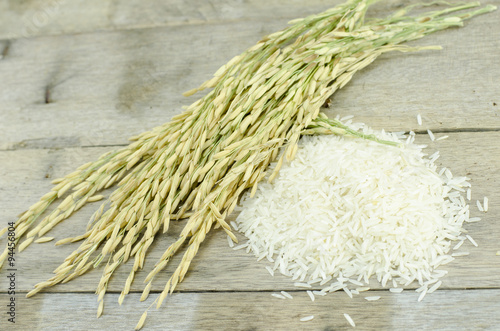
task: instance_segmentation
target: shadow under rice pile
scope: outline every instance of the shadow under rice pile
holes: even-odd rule
[[[275,178],[285,158],[292,161],[299,148],[298,144],[301,135],[336,134],[374,139],[321,114],[320,108],[330,96],[349,82],[355,73],[369,65],[381,54],[392,51],[407,52],[440,47],[410,47],[401,44],[447,28],[462,26],[464,20],[496,9],[492,5],[474,9],[479,3],[459,4],[413,16],[408,14],[416,5],[403,8],[385,18],[365,20],[366,10],[376,1],[352,0],[319,14],[291,21],[287,28],[264,37],[256,44],[221,67],[210,80],[185,94],[187,96],[209,88],[206,94],[168,122],[132,138],[133,142],[127,147],[104,154],[97,160],[81,166],[74,172],[54,181],[55,187],[19,217],[15,224],[16,243],[20,252],[34,241],[48,241],[46,234],[86,204],[103,199],[99,192],[110,187],[115,187],[113,193],[98,207],[85,232],[70,238],[60,239],[55,245],[82,242],[54,271],[54,276],[36,285],[27,296],[32,296],[46,288],[69,281],[101,266],[102,276],[96,290],[99,302],[98,317],[103,313],[103,299],[114,271],[131,258],[134,262],[118,301],[122,303],[145,260],[154,238],[168,231],[171,220],[188,219],[183,228],[146,277],[141,302],[147,298],[155,278],[182,247],[187,246],[181,260],[160,294],[153,302],[158,309],[166,297],[183,280],[207,233],[212,229],[221,228],[236,242],[236,238],[225,219],[234,209],[243,190],[250,189],[253,194],[267,174],[269,165],[282,153],[268,179]],[[135,327],[140,330],[146,320],[147,309]],[[0,256],[0,264],[9,258],[8,246]]]

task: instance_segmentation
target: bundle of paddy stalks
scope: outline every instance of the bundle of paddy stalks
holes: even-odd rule
[[[250,250],[259,260],[266,259],[272,264],[266,267],[273,276],[275,270],[295,280],[295,285],[304,288],[321,287],[320,291],[309,292],[310,298],[343,289],[349,296],[359,293],[359,287],[368,290],[373,277],[384,287],[390,287],[397,292],[414,282],[418,283],[419,301],[428,293],[434,292],[442,283],[440,279],[448,272],[439,267],[468,252],[455,252],[467,239],[476,244],[463,228],[468,222],[480,221],[479,217],[470,217],[470,209],[463,195],[471,187],[467,177],[454,177],[449,169],[443,167],[439,172],[435,163],[439,156],[439,151],[426,158],[423,145],[415,144],[415,133],[389,133],[373,130],[359,123],[345,123],[352,128],[360,128],[365,135],[373,135],[382,140],[395,143],[399,147],[393,147],[367,140],[336,136],[315,136],[302,139],[295,160],[283,166],[274,183],[262,183],[251,200],[246,192],[242,198],[242,210],[232,227],[248,237],[247,242],[234,248]]]
[[[363,136],[333,120],[318,119],[321,106],[333,93],[347,84],[354,74],[368,65],[384,52],[397,51],[405,52],[438,47],[411,48],[400,44],[446,28],[462,26],[465,19],[494,10],[495,6],[487,6],[462,13],[455,12],[477,7],[478,3],[463,4],[414,16],[407,15],[414,5],[402,9],[387,18],[364,21],[366,11],[375,0],[352,0],[319,14],[291,21],[288,28],[265,37],[252,47],[222,66],[211,79],[184,95],[210,88],[209,92],[167,123],[132,138],[133,142],[128,147],[103,155],[96,161],[85,164],[72,173],[55,181],[56,186],[20,216],[15,225],[19,251],[23,249],[87,203],[101,199],[100,190],[116,185],[116,189],[94,214],[86,232],[76,237],[59,240],[57,244],[84,241],[55,271],[53,277],[36,285],[27,296],[31,296],[46,288],[77,277],[107,261],[97,291],[99,303],[98,316],[102,313],[104,295],[114,271],[127,260],[133,258],[134,264],[119,300],[120,304],[129,290],[136,272],[142,268],[149,249],[156,235],[167,232],[171,220],[189,218],[177,239],[164,253],[146,279],[146,285],[141,300],[147,297],[155,277],[186,242],[188,246],[178,266],[155,301],[157,308],[184,277],[206,234],[213,228],[221,227],[236,242],[236,238],[225,220],[235,207],[242,192],[248,188],[254,193],[272,161],[285,149],[268,180],[275,177],[285,157],[289,160],[294,159],[301,134],[332,133]],[[141,329],[147,314],[146,310],[136,327]],[[64,199],[51,212],[47,208],[60,199]],[[7,248],[0,257],[3,262],[8,254]]]

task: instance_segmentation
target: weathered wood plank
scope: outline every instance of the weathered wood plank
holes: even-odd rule
[[[466,242],[461,250],[470,252],[469,256],[460,257],[445,267],[450,273],[443,280],[443,288],[500,288],[500,258],[494,254],[499,250],[498,241],[500,226],[496,220],[499,216],[495,201],[500,201],[500,189],[494,184],[497,177],[497,168],[500,158],[500,152],[496,143],[500,138],[500,132],[479,133],[452,133],[448,139],[432,143],[428,150],[429,154],[438,149],[442,153],[439,163],[450,168],[455,175],[466,175],[471,178],[473,197],[471,205],[472,216],[482,216],[482,222],[468,224],[466,228],[479,244],[478,249]],[[51,150],[32,149],[0,152],[0,177],[2,181],[0,193],[0,218],[3,224],[12,219],[50,189],[50,180],[69,172],[78,165],[95,158],[110,147]],[[259,290],[294,289],[293,282],[283,276],[271,277],[265,269],[266,261],[256,263],[256,259],[243,251],[233,251],[228,247],[225,234],[221,231],[215,231],[208,235],[184,282],[179,286],[179,290],[201,291],[210,290]],[[35,284],[50,277],[52,272],[78,245],[54,247],[48,244],[33,244],[17,256],[21,275],[19,289],[26,292]],[[92,213],[99,205],[95,203],[85,207],[75,215],[55,228],[50,234],[57,240],[83,233],[88,219]],[[82,278],[48,290],[57,292],[74,291],[94,291],[102,272],[101,268],[89,273]],[[154,243],[144,268],[149,271],[165,249],[172,242],[184,223],[180,222],[172,225],[172,235],[159,237]],[[127,265],[118,269],[110,286],[110,290],[120,291],[131,268],[131,260]],[[152,289],[161,290],[179,260],[175,259],[166,272],[157,278]],[[481,199],[486,195],[491,199],[490,210],[485,214],[479,213],[474,200]],[[131,289],[141,291],[146,272],[139,272]],[[420,143],[431,143],[427,135],[420,135]],[[0,277],[0,292],[4,290],[6,280]],[[381,288],[374,281],[371,288]],[[1,239],[0,243],[4,244],[6,239]]]
[[[209,77],[221,65],[253,44],[264,35],[284,26],[285,20],[265,20],[225,22],[207,25],[193,25],[44,37],[10,41],[8,54],[0,61],[1,81],[0,109],[3,117],[0,123],[0,149],[94,146],[125,144],[128,137],[167,121],[180,110],[181,105],[195,101],[197,96],[187,99],[181,96],[182,92],[198,85]],[[434,130],[469,128],[500,129],[499,105],[500,67],[496,65],[496,56],[500,51],[500,41],[494,32],[500,17],[500,10],[468,21],[466,27],[441,32],[414,43],[418,45],[438,44],[444,46],[444,50],[411,54],[387,54],[356,76],[350,84],[336,94],[330,113],[355,114],[363,121],[375,127],[382,127],[391,130],[401,126],[410,129],[418,129],[415,118],[420,112],[427,126]],[[304,14],[296,8],[298,17]]]
[[[298,292],[290,292],[294,298],[285,300],[272,297],[270,292],[258,293],[253,292],[205,293],[176,293],[168,298],[159,311],[152,309],[149,313],[143,330],[326,330],[352,330],[343,314],[348,313],[356,324],[356,330],[497,330],[500,323],[500,290],[440,290],[426,296],[423,301],[417,302],[418,294],[407,292],[395,294],[384,291],[369,291],[351,299],[344,293],[331,293],[312,302],[304,291]],[[130,294],[120,307],[117,303],[118,294],[110,294],[105,297],[105,310],[102,318],[96,319],[97,305],[95,295],[87,294],[69,293],[65,294],[45,294],[29,299],[17,296],[17,312],[15,330],[103,330],[132,329],[144,311],[154,299],[155,294],[142,303],[138,301],[140,294]],[[364,297],[373,295],[382,296],[378,301],[367,302]],[[0,325],[9,327],[6,314],[2,314]],[[301,322],[300,318],[314,314],[314,319],[308,322]],[[0,302],[3,306],[10,298],[6,295],[0,295]]]
[[[5,1],[0,4],[0,39],[8,39],[29,38],[47,35],[87,33],[97,31],[132,29],[139,29],[177,25],[204,25],[216,22],[252,20],[279,20],[283,21],[320,12],[344,1],[340,0],[327,1],[323,0],[294,1],[278,0],[255,0],[239,1],[217,0],[202,1],[190,0],[153,0],[145,2],[138,0],[99,0],[77,1],[55,0],[40,1],[33,0],[29,1]],[[386,0],[370,9],[374,13],[384,13],[396,10],[403,4],[408,4],[409,0]],[[484,3],[495,2],[490,0]]]
[[[205,1],[187,0],[171,0],[167,1],[155,0],[146,2],[138,0],[126,1],[99,0],[81,1],[51,0],[47,1],[9,1],[0,3],[0,39],[33,37],[45,35],[70,34],[109,30],[136,29],[176,25],[210,24],[214,22],[257,19],[278,19],[285,20],[296,17],[297,13],[307,15],[322,11],[341,2],[340,0],[335,1],[315,0],[305,2],[277,0],[266,1],[262,0],[240,1],[215,0]]]

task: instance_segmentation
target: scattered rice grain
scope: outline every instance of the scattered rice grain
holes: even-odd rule
[[[228,243],[229,247],[233,248],[234,247],[234,243],[232,239],[230,238],[232,237],[227,236]]]
[[[435,137],[433,133],[429,128],[427,131],[427,132],[431,140],[431,141],[435,141]]]
[[[376,301],[380,299],[382,297],[380,296],[368,296],[364,298],[365,300],[370,301]]]
[[[456,252],[458,253],[454,253],[450,256],[455,257],[466,256],[470,254],[469,252]]]
[[[476,247],[478,247],[478,245],[474,239],[469,235],[467,233],[466,238]]]
[[[310,290],[306,291],[311,300],[312,301],[314,302],[315,301],[315,297],[313,293],[311,292],[313,291],[308,291]]]
[[[427,286],[420,294],[418,298],[418,302],[421,302],[427,293],[428,289]]]
[[[274,293],[270,294],[274,297],[282,299],[286,299],[286,297],[280,294]]]
[[[345,313],[343,314],[345,318],[349,323],[352,327],[355,327],[355,324],[353,320],[350,316],[349,314]]]
[[[453,248],[453,250],[457,250],[458,249],[463,245],[464,241],[465,240],[461,240],[460,242],[456,244]]]
[[[432,293],[438,289],[442,284],[442,281],[439,281],[433,285],[427,292],[428,293]]]
[[[447,135],[443,136],[442,136],[436,139],[436,141],[439,141],[444,140],[450,137]]]
[[[313,286],[309,285],[311,284],[305,283],[296,282],[295,284],[294,282],[294,286],[299,287],[306,288],[310,288]]]
[[[483,206],[482,206],[480,201],[478,199],[476,202],[477,208],[480,210],[478,211],[484,212],[484,210]]]

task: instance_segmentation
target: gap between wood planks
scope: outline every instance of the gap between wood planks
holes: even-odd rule
[[[174,290],[173,294],[192,294],[215,293],[271,293],[276,293],[283,290],[289,293],[304,293],[308,290],[314,291],[319,290],[314,288],[308,289],[307,288],[301,289],[278,288],[276,289],[248,290]],[[469,287],[465,288],[461,287],[447,287],[445,288],[441,287],[436,291],[477,291],[500,290],[500,287]],[[96,295],[94,291],[72,291],[50,292],[40,292],[38,295],[42,294],[47,295],[72,294],[89,294]],[[374,288],[360,293],[392,293],[388,288]],[[403,288],[405,293],[414,293],[418,287],[410,287],[408,288]],[[108,290],[105,294],[121,294],[121,291],[117,290]],[[162,293],[162,290],[151,290],[149,295]],[[129,293],[142,294],[143,290],[130,290]],[[16,293],[25,295],[30,291],[18,290]],[[8,293],[5,291],[0,291],[0,296]],[[343,290],[338,290],[337,293],[343,293]],[[393,293],[396,295],[401,293]]]
[[[19,142],[11,144],[12,148],[0,148],[0,152],[8,151],[25,150],[52,149],[77,148],[95,148],[118,147],[126,147],[131,143],[115,144],[109,144],[87,145],[66,145],[62,146],[52,145],[43,145],[45,144],[35,145],[29,143],[31,142],[47,140],[47,138],[42,138],[40,139],[29,139]],[[436,134],[443,133],[473,133],[496,132],[500,132],[500,128],[459,128],[455,129],[453,128],[447,129],[446,127],[442,129],[436,129],[431,131]],[[427,130],[422,129],[420,130],[412,130],[418,135],[427,135]]]

